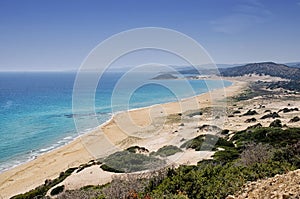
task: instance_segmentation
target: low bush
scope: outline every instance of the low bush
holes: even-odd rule
[[[137,153],[132,153],[125,150],[126,151],[117,152],[113,154],[110,155],[103,160],[105,167],[104,169],[108,169],[112,172],[114,172],[114,170],[118,172],[134,172],[139,171],[159,168],[165,165],[165,161],[155,157]]]
[[[257,121],[256,118],[248,118],[250,119],[246,119],[245,122],[246,123],[256,122]]]
[[[221,131],[221,135],[227,135],[230,131],[227,129],[225,129]]]
[[[196,150],[197,151],[203,150],[201,151],[208,150],[216,150],[216,148],[221,147],[233,147],[234,145],[232,142],[228,141],[227,140],[216,135],[207,134],[205,135],[200,135],[186,142],[181,145],[181,148],[191,148]]]
[[[248,116],[257,115],[258,113],[254,110],[248,110],[247,112],[242,115],[244,116]]]
[[[232,113],[234,114],[240,114],[242,112],[238,110],[237,110]]]
[[[272,113],[270,113],[265,115],[260,118],[261,119],[273,118],[273,119],[281,117],[280,116],[278,113],[274,112]]]
[[[135,153],[139,152],[140,153],[147,153],[150,151],[144,147],[136,146],[132,146],[126,149],[128,152]]]
[[[262,164],[256,164],[250,167],[238,166],[234,164],[230,163],[223,165],[212,165],[210,164],[200,165],[196,168],[186,169],[186,166],[182,166],[175,170],[173,175],[164,179],[161,184],[152,191],[153,195],[159,198],[163,198],[163,196],[172,194],[179,195],[178,193],[184,193],[189,198],[208,198],[206,199],[225,198],[227,195],[235,193],[240,187],[248,181],[252,181],[266,177],[271,177],[275,175],[284,173],[292,168],[289,164],[277,162],[269,162]]]
[[[240,154],[238,150],[234,148],[226,148],[225,150],[217,151],[213,156],[214,160],[215,160],[222,163],[230,162],[236,159],[240,156]]]
[[[260,143],[267,143],[277,148],[282,147],[284,147],[288,145],[297,143],[300,138],[300,128],[289,128],[285,130],[278,128],[263,127],[261,128],[252,129],[251,131],[247,130],[237,132],[231,139],[231,141],[235,141],[238,146],[241,147],[251,142]]]
[[[57,195],[63,192],[65,187],[64,185],[60,185],[62,186],[58,186],[52,189],[50,193],[51,196]]]
[[[300,121],[300,118],[297,116],[296,116],[289,121],[291,123],[292,123]]]
[[[115,173],[123,173],[125,172],[111,167],[105,164],[102,164],[100,167],[102,170]]]
[[[165,146],[157,150],[157,152],[152,152],[150,155],[165,157],[173,155],[179,152],[182,152],[182,150],[176,146],[170,145],[166,145],[168,146]]]
[[[282,127],[281,120],[278,119],[274,120],[274,121],[270,123],[269,127]]]

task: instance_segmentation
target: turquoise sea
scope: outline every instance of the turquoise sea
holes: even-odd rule
[[[85,113],[81,115],[74,115],[72,112],[72,92],[76,73],[50,72],[44,73],[34,72],[30,73],[14,72],[2,72],[0,75],[0,172],[1,172],[20,164],[33,159],[39,155],[52,150],[68,143],[81,134],[86,132],[95,127],[94,124],[89,124],[89,118],[93,113]],[[96,92],[95,105],[99,125],[109,119],[112,115],[112,109],[119,111],[134,108],[144,107],[155,104],[169,102],[207,92],[208,90],[206,84],[208,81],[213,89],[231,85],[231,82],[226,81],[208,80],[187,80],[195,92],[187,92],[184,88],[180,90],[180,86],[184,80],[156,80],[163,81],[178,88],[176,95],[169,90],[158,84],[150,84],[139,87],[132,95],[129,102],[129,106],[120,100],[119,104],[111,104],[111,98],[114,87],[122,75],[122,73],[113,73],[107,72],[102,78]],[[85,126],[77,132],[74,122],[74,117],[80,117],[85,122]],[[115,97],[118,98],[118,92]]]

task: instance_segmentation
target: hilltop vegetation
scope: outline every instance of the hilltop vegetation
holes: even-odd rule
[[[253,63],[235,67],[223,69],[220,70],[221,75],[226,76],[240,76],[252,74],[264,75],[268,75],[277,77],[286,78],[284,79],[299,80],[300,78],[300,68],[289,67],[286,65],[282,64],[278,64],[271,62],[264,62],[260,63]]]

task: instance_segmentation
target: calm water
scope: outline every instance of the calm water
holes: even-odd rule
[[[69,142],[79,135],[95,127],[95,124],[88,123],[92,113],[85,113],[77,116],[81,118],[84,124],[78,133],[75,127],[72,111],[72,97],[73,85],[76,73],[0,73],[0,172],[7,169],[32,159],[38,155],[46,152],[63,145]],[[95,105],[99,124],[103,123],[111,117],[112,113],[112,106],[114,111],[125,110],[129,108],[137,108],[164,102],[175,101],[179,98],[184,98],[209,91],[204,80],[188,80],[195,93],[187,92],[185,88],[181,89],[181,85],[186,80],[161,80],[156,83],[163,83],[177,88],[176,96],[169,90],[158,84],[154,83],[146,85],[140,87],[132,94],[128,104],[123,99],[123,95],[126,94],[126,84],[122,85],[122,92],[116,92],[115,103],[111,105],[111,98],[113,89],[122,74],[118,73],[106,73],[101,80],[96,93]],[[232,82],[225,81],[223,82],[211,80],[207,80],[213,88],[219,88],[223,86],[229,86]]]

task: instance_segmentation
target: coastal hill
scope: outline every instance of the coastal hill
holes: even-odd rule
[[[300,62],[289,62],[291,63],[286,63],[287,66],[296,68],[300,68]]]
[[[286,65],[282,64],[278,64],[273,62],[264,62],[260,63],[252,63],[241,66],[231,67],[233,68],[220,69],[220,72],[222,76],[240,76],[252,74],[265,75],[280,77],[282,78],[294,80],[299,80],[300,78],[300,68],[290,67]]]
[[[179,79],[177,77],[171,74],[161,74],[153,78],[151,79],[153,80],[159,80],[174,79]]]

